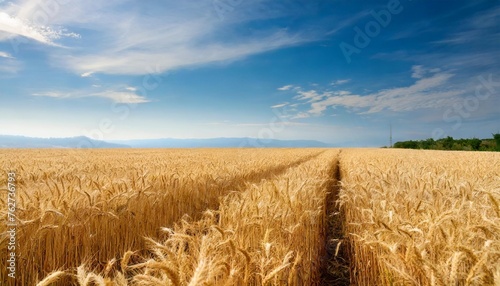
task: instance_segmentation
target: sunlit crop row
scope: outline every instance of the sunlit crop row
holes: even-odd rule
[[[311,158],[321,151],[315,150],[303,150],[299,152],[291,149],[269,150],[247,149],[228,149],[222,150],[192,149],[188,150],[1,150],[0,169],[17,172],[17,218],[18,266],[23,270],[18,272],[17,282],[26,285],[31,285],[51,271],[57,269],[69,269],[85,263],[94,269],[103,269],[108,261],[129,250],[147,252],[144,236],[158,237],[161,233],[161,227],[169,227],[186,215],[198,220],[206,209],[217,209],[220,197],[232,191],[241,191],[250,183],[257,183]],[[6,225],[2,223],[0,256],[7,257]],[[7,196],[1,196],[0,203],[6,206]],[[7,217],[6,209],[1,208],[0,216]],[[6,176],[2,176],[0,184],[6,186]],[[2,280],[6,279],[5,269],[1,269]]]
[[[341,155],[342,189],[340,195],[346,222],[344,231],[351,241],[351,283],[355,285],[500,285],[500,154],[494,153],[392,150],[344,150]]]

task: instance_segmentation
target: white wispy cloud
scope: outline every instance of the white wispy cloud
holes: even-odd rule
[[[311,114],[307,112],[299,112],[298,114],[292,117],[292,119],[302,119],[311,117]]]
[[[330,84],[334,86],[339,85],[345,84],[351,81],[349,80],[351,79],[342,79],[334,81]]]
[[[48,45],[58,45],[53,41],[65,37],[81,37],[77,33],[69,32],[63,28],[55,28],[43,25],[36,25],[29,19],[11,15],[4,11],[0,11],[0,33],[0,41],[9,39],[20,36]],[[37,15],[41,18],[40,14]],[[43,13],[42,16],[46,16]]]
[[[464,90],[449,88],[449,80],[455,75],[450,73],[442,72],[438,69],[427,69],[421,66],[416,68],[414,65],[412,77],[418,79],[414,83],[408,86],[385,89],[373,93],[362,95],[354,93],[348,90],[327,90],[322,92],[315,90],[303,91],[299,90],[294,98],[302,106],[302,110],[297,113],[293,118],[297,119],[324,115],[328,108],[342,107],[360,114],[370,114],[379,113],[388,110],[396,112],[403,112],[421,109],[430,109],[451,106],[458,101],[465,92]]]
[[[100,93],[96,93],[92,95],[94,96],[101,97],[110,99],[118,103],[127,103],[129,104],[146,103],[151,101],[142,96],[135,94],[137,93],[129,92],[113,91],[109,90],[111,91],[105,91]]]
[[[116,90],[106,90],[98,92],[78,91],[49,91],[34,93],[31,95],[41,97],[47,97],[63,99],[73,98],[92,97],[104,98],[109,99],[116,103],[133,104],[146,103],[151,101],[145,97],[133,92],[122,89],[118,89]]]
[[[493,27],[498,27],[498,17],[500,17],[500,6],[497,5],[496,7],[478,13],[469,19],[467,24],[471,27],[480,28],[478,29]]]
[[[425,75],[426,71],[423,67],[422,65],[415,65],[413,66],[412,67],[412,78],[420,79],[421,78]]]
[[[71,8],[74,15],[73,19],[59,19],[58,23],[71,27],[84,28],[92,32],[80,41],[85,49],[71,50],[53,54],[54,62],[78,74],[93,73],[140,75],[144,74],[156,74],[179,68],[234,61],[252,55],[316,40],[320,32],[298,30],[294,31],[285,28],[271,27],[253,30],[243,34],[239,32],[241,26],[262,17],[282,17],[278,10],[263,16],[251,10],[253,2],[243,3],[240,12],[236,7],[234,12],[226,14],[223,22],[215,13],[212,0],[205,0],[193,2],[167,0],[162,5],[149,10],[147,14],[141,11],[150,4],[143,2],[129,3],[133,8],[125,9],[115,1],[99,10],[93,8],[94,3],[83,2],[74,4],[77,8]],[[89,20],[81,20],[87,17],[91,15]],[[65,6],[60,9],[71,9]]]
[[[13,58],[9,53],[0,51],[0,58],[4,58],[13,59]]]
[[[392,40],[399,40],[409,38],[413,38],[425,33],[432,31],[433,30],[428,27],[432,27],[431,22],[427,19],[414,23],[410,25],[406,29],[402,29],[395,32],[390,38]]]
[[[4,65],[0,65],[0,73],[2,73],[10,75],[17,74],[21,69],[21,65],[19,64],[2,64]]]
[[[43,92],[33,93],[32,96],[42,97],[61,98],[82,97],[82,95],[78,95],[74,93],[69,92],[53,91],[45,91],[47,92]]]
[[[243,127],[269,127],[270,123],[268,122],[232,122],[228,120],[223,120],[225,121],[209,122],[203,123],[202,125],[222,126]],[[285,126],[307,126],[311,125],[309,123],[297,122],[285,120],[278,120],[280,121],[273,122],[273,124],[277,124]]]
[[[80,75],[82,77],[91,77],[93,73],[94,72],[85,72]]]
[[[264,122],[265,123],[238,123],[230,124],[231,126],[248,127],[266,127],[270,125],[269,121],[268,123]],[[307,126],[311,124],[301,122],[287,121],[278,121],[276,124],[287,126]]]
[[[399,112],[408,111],[425,108],[437,108],[445,106],[449,106],[457,100],[456,96],[463,94],[463,90],[447,90],[446,84],[453,74],[444,74],[436,74],[430,77],[420,79],[412,85],[407,87],[394,88],[363,96],[351,94],[343,95],[336,97],[331,97],[319,104],[315,105],[313,103],[313,108],[319,108],[331,106],[342,106],[357,110],[361,113],[368,114],[381,112],[384,110],[389,110]]]
[[[0,31],[4,32],[0,38],[0,40],[8,39],[17,36],[23,36],[35,40],[39,42],[48,44],[51,43],[50,39],[45,36],[39,31],[25,22],[4,12],[0,12]]]
[[[370,10],[364,10],[352,16],[337,22],[337,23],[334,28],[327,32],[327,35],[331,35],[335,34],[343,29],[348,27],[352,27],[361,19],[370,14]]]
[[[300,101],[315,102],[320,100],[324,98],[325,97],[329,96],[329,94],[330,93],[326,92],[321,93],[315,90],[311,90],[305,91],[299,89],[297,92],[298,95],[293,98],[296,99]]]
[[[223,21],[218,17],[212,0],[202,0],[193,2],[166,0],[159,6],[153,6],[148,2],[128,2],[126,7],[122,1],[105,1],[93,2],[74,0],[57,1],[33,0],[14,0],[7,5],[0,5],[0,42],[17,37],[23,37],[50,46],[65,46],[69,49],[48,50],[52,58],[52,63],[85,77],[98,73],[139,75],[156,74],[178,68],[233,61],[252,55],[316,40],[321,37],[322,32],[311,28],[291,30],[287,28],[272,27],[256,29],[242,35],[238,29],[249,22],[282,17],[290,12],[290,7],[257,1],[243,3],[225,15]],[[72,42],[75,46],[62,41],[63,38],[79,38]],[[83,36],[71,31],[82,30],[86,31]],[[261,6],[269,9],[256,11],[252,9]],[[297,14],[301,9],[292,11]]]
[[[271,108],[279,108],[287,106],[289,103],[287,102],[285,103],[279,104],[271,106]]]
[[[480,12],[467,19],[464,19],[458,27],[457,31],[448,36],[447,38],[434,42],[438,44],[461,45],[467,43],[473,43],[479,41],[484,44],[497,46],[500,38],[500,32],[498,29],[498,19],[500,16],[500,6]]]
[[[286,85],[284,86],[283,86],[277,89],[278,90],[282,91],[286,91],[291,89],[295,86],[293,85]]]
[[[1,74],[5,74],[12,75],[17,73],[21,70],[23,66],[21,62],[15,58],[11,56],[8,53],[0,52],[0,72]]]
[[[138,49],[129,49],[117,52],[105,50],[97,53],[78,56],[62,56],[56,55],[55,58],[61,65],[64,65],[78,73],[85,73],[89,72],[96,73],[121,74],[150,74],[159,73],[178,68],[234,60],[253,54],[268,51],[280,47],[291,45],[297,43],[293,38],[283,37],[278,33],[264,39],[247,41],[249,42],[231,44],[226,46],[213,43],[206,46],[192,46],[188,44],[181,46],[176,45],[172,46],[167,45],[162,49],[157,48],[159,44],[151,44],[150,48]]]

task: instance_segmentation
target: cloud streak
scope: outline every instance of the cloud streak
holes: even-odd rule
[[[139,95],[133,91],[126,88],[125,90],[121,89],[115,90],[107,90],[98,92],[94,92],[74,91],[65,92],[61,91],[51,91],[35,93],[31,94],[34,96],[41,97],[47,97],[61,99],[66,99],[88,97],[92,97],[103,98],[111,100],[116,103],[131,104],[137,104],[150,102],[150,100],[143,96]]]
[[[272,109],[277,108],[281,108],[286,106],[290,103],[287,102],[285,103],[279,104],[271,106],[271,108],[274,108]]]
[[[348,83],[349,81],[350,83],[350,79],[340,79],[342,80],[337,80],[332,82],[331,84],[332,86],[336,86]]]
[[[182,45],[163,43],[157,43],[142,49],[126,49],[119,51],[109,50],[91,54],[86,54],[78,56],[67,55],[63,56],[56,55],[55,58],[61,65],[65,65],[76,73],[84,75],[97,73],[138,75],[156,73],[161,73],[166,71],[190,66],[194,66],[240,59],[253,54],[260,53],[287,46],[291,46],[300,42],[298,38],[291,37],[281,32],[277,32],[264,38],[256,39],[252,39],[239,43],[226,44],[210,43],[204,46],[196,45],[189,43],[185,43]],[[164,48],[157,48],[162,45]]]
[[[0,51],[0,73],[11,74],[15,74],[19,72],[22,68],[22,64],[15,58],[8,53]]]
[[[13,58],[9,53],[8,53],[0,51],[0,58],[14,59]]]
[[[258,13],[252,13],[252,3],[245,3],[241,9],[246,9],[246,13],[235,11],[226,15],[223,22],[214,13],[212,0],[192,2],[166,0],[164,4],[151,9],[148,3],[134,2],[126,9],[116,2],[98,10],[91,9],[93,4],[82,1],[74,3],[78,8],[67,5],[60,9],[74,9],[76,19],[81,13],[83,19],[88,15],[96,15],[91,21],[68,19],[58,19],[58,23],[71,27],[84,28],[91,31],[87,37],[81,39],[81,45],[86,49],[69,50],[51,55],[55,63],[77,74],[111,74],[140,75],[164,72],[181,68],[234,61],[256,54],[296,45],[316,39],[320,33],[308,31],[294,31],[274,26],[258,29],[254,29],[249,32],[242,33],[238,30],[249,22],[268,17],[279,17],[286,12],[275,11],[264,16]]]
[[[327,32],[327,35],[332,35],[337,33],[343,29],[347,27],[351,27],[352,26],[361,19],[365,17],[370,14],[369,10],[365,10],[358,13],[351,17],[344,19],[337,24],[335,28]]]
[[[15,36],[23,36],[37,41],[43,43],[47,44],[51,43],[50,39],[45,36],[36,29],[23,21],[4,12],[0,12],[0,31],[4,32],[0,38],[0,40],[3,40],[11,38]]]
[[[500,7],[496,7],[489,10],[481,12],[466,20],[459,27],[459,31],[455,32],[445,39],[434,42],[438,44],[461,45],[471,43],[480,42],[483,44],[493,45],[496,47],[500,38],[500,32],[498,29],[498,19],[500,16]]]
[[[314,102],[319,101],[325,97],[329,96],[329,93],[319,93],[315,90],[311,90],[307,91],[298,90],[297,93],[298,95],[293,98],[296,99],[300,101]]]
[[[448,88],[449,82],[454,74],[439,71],[439,69],[426,69],[421,66],[414,66],[413,71],[412,78],[418,79],[410,86],[385,89],[373,93],[362,95],[354,93],[348,90],[329,90],[321,92],[314,90],[305,91],[299,90],[294,98],[303,106],[310,106],[304,111],[300,111],[294,117],[295,119],[306,118],[312,116],[319,116],[324,115],[329,108],[334,108],[341,107],[353,111],[358,114],[371,114],[380,113],[388,110],[395,112],[404,112],[422,109],[431,109],[450,106],[456,102],[466,91]]]
[[[45,44],[54,46],[58,45],[53,41],[65,37],[80,37],[79,34],[68,32],[64,29],[57,29],[46,26],[37,25],[32,23],[27,19],[20,18],[9,14],[0,10],[0,33],[0,41],[11,39],[20,36]]]
[[[147,2],[126,2],[114,0],[99,2],[94,2],[71,0],[60,1],[26,0],[15,0],[8,4],[0,5],[0,42],[9,40],[15,37],[23,37],[45,45],[67,47],[67,49],[49,50],[53,63],[76,74],[86,77],[96,74],[137,75],[156,74],[175,69],[237,60],[253,55],[316,40],[321,35],[320,31],[298,29],[294,31],[276,26],[254,29],[249,32],[241,33],[240,29],[249,22],[283,17],[290,12],[284,7],[263,1],[248,2],[224,16],[224,22],[217,17],[212,0],[202,0],[193,2],[166,0],[160,6]],[[78,38],[69,44],[62,41],[64,38]],[[84,36],[67,30],[85,30]],[[272,11],[262,10],[263,4]]]
[[[286,85],[284,86],[283,86],[277,89],[277,90],[282,91],[286,91],[291,89],[295,86],[291,85]]]

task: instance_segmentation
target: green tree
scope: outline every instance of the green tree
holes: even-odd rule
[[[500,133],[495,133],[497,134],[493,134],[493,137],[496,143],[496,150],[499,151],[500,151]]]
[[[422,141],[422,145],[421,143],[423,149],[434,149],[435,147],[435,142],[433,138],[430,138],[424,141]]]
[[[483,151],[495,151],[495,144],[494,140],[484,140],[481,144],[480,150]]]
[[[464,150],[464,146],[458,142],[454,142],[452,146],[451,150]]]
[[[443,139],[443,146],[445,150],[451,150],[454,144],[454,140],[453,137],[449,136],[447,138]]]
[[[472,138],[474,139],[470,139],[469,145],[470,144],[472,150],[477,151],[479,150],[482,142],[483,141],[477,138]]]

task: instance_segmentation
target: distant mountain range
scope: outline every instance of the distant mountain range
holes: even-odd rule
[[[220,138],[198,139],[174,139],[170,138],[162,139],[119,140],[102,141],[94,140],[84,136],[64,138],[38,138],[19,136],[14,136],[0,135],[0,148],[234,148],[239,147],[254,148],[300,148],[311,147],[320,148],[333,146],[323,142],[312,140],[286,140],[266,139],[244,138]]]
[[[331,147],[330,145],[319,141],[309,140],[291,140],[261,139],[249,138],[243,137],[245,138],[220,138],[198,139],[173,139],[169,138],[163,139],[133,140],[120,140],[108,141],[117,144],[127,145],[136,148],[199,148],[203,147],[214,148],[243,147],[324,147]]]
[[[129,147],[129,146],[102,141],[94,140],[84,136],[64,138],[40,138],[20,136],[16,136],[0,135],[0,148],[125,148]]]

